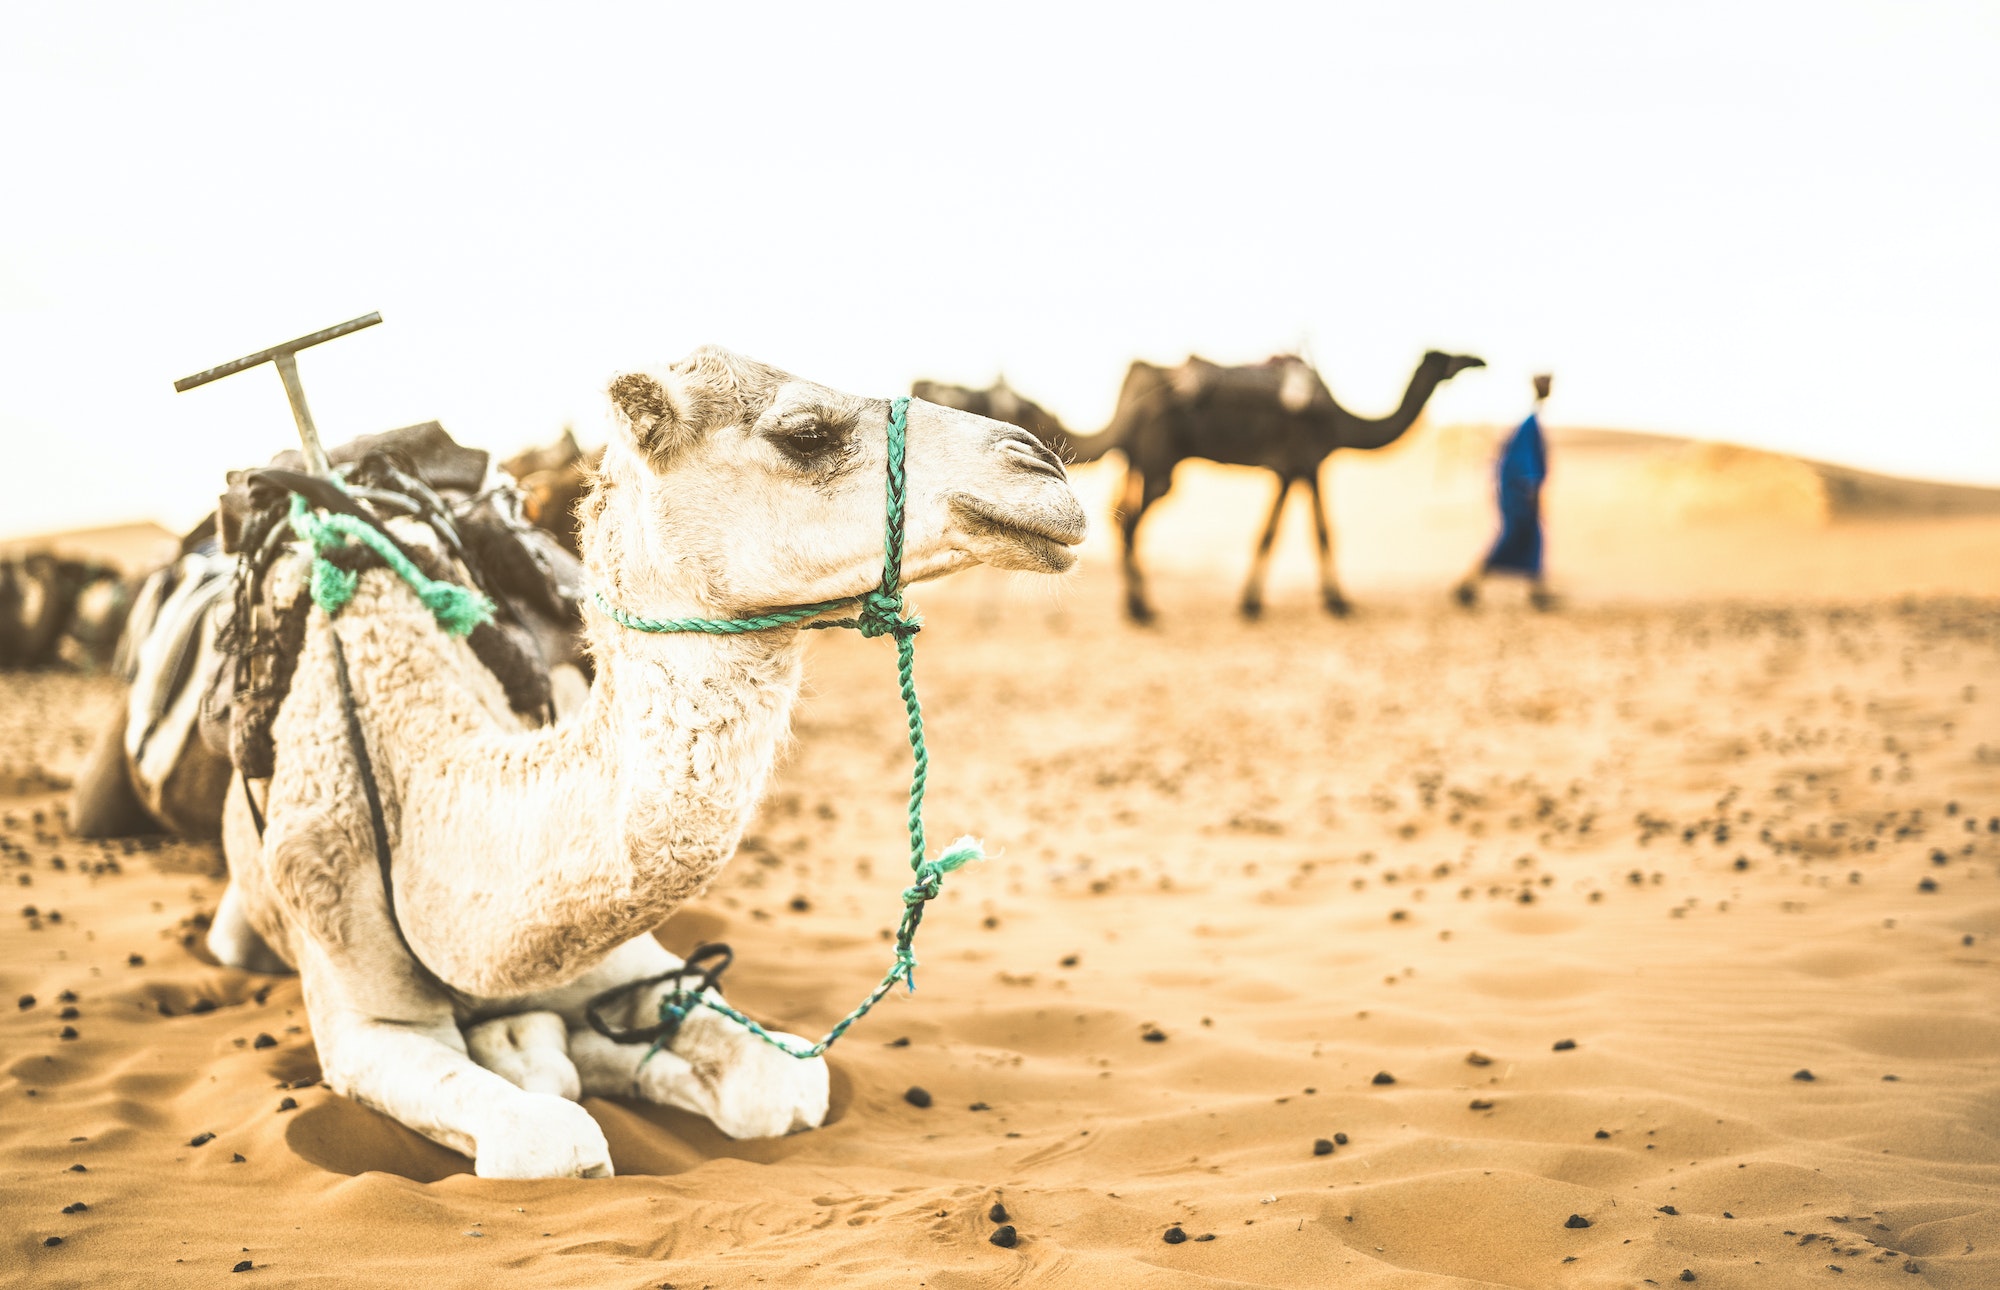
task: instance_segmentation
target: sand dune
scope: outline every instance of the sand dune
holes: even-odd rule
[[[1438,592],[1475,552],[1491,521],[1450,501],[1484,484],[1425,443],[1336,469],[1344,565],[1363,612],[1341,623],[1314,613],[1297,532],[1258,626],[1229,614],[1263,485],[1233,472],[1189,470],[1148,537],[1164,624],[1144,632],[1118,622],[1101,546],[1066,588],[978,575],[926,590],[919,667],[932,732],[934,833],[980,832],[999,856],[957,875],[923,932],[920,994],[890,1001],[834,1050],[834,1122],[780,1142],[733,1143],[684,1113],[593,1099],[622,1176],[588,1183],[482,1182],[462,1159],[320,1088],[296,982],[215,968],[190,947],[221,891],[212,850],[83,845],[62,833],[59,789],[116,689],[85,676],[0,677],[0,866],[18,902],[0,918],[0,988],[35,1000],[0,1020],[0,1282],[32,1286],[211,1285],[246,1261],[257,1283],[306,1286],[1550,1287],[2000,1285],[2000,631],[1991,519],[1612,524],[1583,482],[1644,473],[1576,450],[1558,461],[1551,549],[1571,610],[1448,612]],[[673,948],[725,937],[739,953],[730,994],[756,1016],[817,1034],[881,973],[897,898],[902,748],[888,651],[877,641],[819,641],[797,742],[745,847],[712,892],[661,930]],[[1012,1250],[990,1244],[996,1202],[1020,1234]],[[1108,471],[1078,473],[1101,506]]]

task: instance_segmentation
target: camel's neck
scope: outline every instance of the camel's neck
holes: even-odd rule
[[[1399,407],[1386,417],[1373,419],[1358,417],[1335,404],[1337,416],[1335,422],[1336,443],[1339,448],[1369,450],[1383,448],[1397,440],[1413,426],[1441,381],[1441,374],[1431,364],[1422,364],[1413,374]]]
[[[571,980],[619,944],[648,931],[704,888],[734,851],[786,733],[799,685],[802,651],[798,632],[785,631],[730,637],[640,634],[598,619],[598,673],[587,708],[566,726],[536,734],[479,738],[415,759],[404,783],[398,890],[411,912],[404,920],[413,948],[442,979],[471,994],[502,997]]]

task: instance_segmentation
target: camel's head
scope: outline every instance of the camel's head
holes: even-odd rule
[[[1426,353],[1423,360],[1423,366],[1436,370],[1440,381],[1448,380],[1463,371],[1486,366],[1485,360],[1469,355],[1454,355],[1434,350]]]
[[[609,385],[614,427],[594,489],[583,507],[585,561],[597,585],[633,612],[735,615],[856,595],[879,584],[883,557],[889,400],[844,394],[717,348],[705,348],[668,367],[619,375]],[[912,400],[907,413],[904,577],[913,583],[980,562],[1010,569],[1057,573],[1072,567],[1086,522],[1058,459],[1019,427],[930,403]]]

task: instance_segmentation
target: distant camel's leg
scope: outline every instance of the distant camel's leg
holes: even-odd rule
[[[1347,616],[1351,611],[1351,606],[1339,588],[1334,563],[1332,536],[1324,505],[1322,489],[1316,472],[1306,479],[1315,527],[1322,598],[1325,609],[1336,616]]]
[[[1248,579],[1241,600],[1241,611],[1244,617],[1254,619],[1260,616],[1263,608],[1262,589],[1270,554],[1294,481],[1281,475],[1271,509],[1254,555]]]
[[[1136,543],[1139,525],[1147,509],[1164,495],[1171,483],[1171,470],[1164,479],[1148,475],[1135,465],[1128,467],[1125,487],[1118,516],[1123,542],[1123,565],[1127,614],[1135,623],[1150,623],[1154,616],[1145,594],[1144,579],[1137,560]]]

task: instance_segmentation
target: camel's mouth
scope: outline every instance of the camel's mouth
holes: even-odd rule
[[[1081,508],[1065,488],[1059,503],[1005,507],[967,493],[952,494],[949,503],[963,531],[973,540],[975,552],[982,561],[996,567],[1046,573],[1062,573],[1074,566],[1077,556],[1073,549],[1085,539],[1086,521]]]

